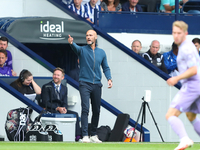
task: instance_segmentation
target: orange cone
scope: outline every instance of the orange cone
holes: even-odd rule
[[[131,138],[127,138],[123,141],[126,142],[130,142]],[[132,142],[137,142],[133,137]]]

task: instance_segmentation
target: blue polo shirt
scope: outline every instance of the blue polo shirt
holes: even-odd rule
[[[161,0],[160,9],[161,10],[165,10],[165,9],[164,5],[169,4],[170,6],[174,6],[175,4],[175,0]],[[172,10],[174,11],[170,11],[173,13],[175,13],[175,10]],[[178,1],[180,2],[181,0]],[[179,11],[180,13],[180,8]]]

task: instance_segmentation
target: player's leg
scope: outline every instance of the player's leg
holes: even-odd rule
[[[196,101],[199,96],[198,91],[198,89],[194,88],[195,87],[191,84],[190,84],[184,83],[186,84],[183,84],[180,90],[176,95],[170,105],[170,108],[168,112],[167,113],[166,117],[171,126],[175,133],[179,136],[180,140],[180,144],[174,149],[176,150],[180,150],[184,149],[193,145],[193,141],[190,139],[189,138],[185,130],[184,126],[182,122],[178,117],[181,113],[182,112],[194,112],[194,110],[196,110],[195,106],[194,108],[192,107],[193,105]],[[192,111],[190,111],[191,109]]]
[[[180,139],[180,144],[173,150],[183,150],[193,145],[193,141],[189,139],[188,135],[187,135],[186,131],[182,122],[178,117],[181,113],[178,109],[174,108],[169,108],[169,109],[166,115],[166,118],[174,131],[179,137]]]
[[[88,120],[89,108],[90,104],[89,102],[91,90],[92,90],[90,84],[85,82],[81,82],[83,81],[79,82],[79,90],[81,98],[81,124],[82,130],[83,142],[85,143],[89,143],[90,141],[88,134]]]
[[[194,128],[194,129],[199,136],[200,136],[200,120],[197,116],[196,118],[196,114],[192,112],[186,112],[186,115],[188,119],[192,124]]]
[[[174,108],[169,108],[167,114],[166,113],[166,118],[171,126],[174,132],[178,135],[180,139],[186,136],[187,136],[186,129],[185,131],[184,125],[180,119],[178,117],[181,113],[178,109]]]
[[[97,143],[101,143],[102,141],[99,140],[97,136],[97,129],[99,120],[100,112],[101,98],[102,88],[101,90],[102,84],[100,83],[98,84],[94,84],[93,86],[93,90],[91,94],[91,101],[92,111],[91,126],[91,136],[90,138],[91,142]]]

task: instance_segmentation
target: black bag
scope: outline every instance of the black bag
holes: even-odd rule
[[[48,131],[47,133],[42,125],[41,120],[40,122],[41,116],[45,113],[47,112],[44,109],[35,119],[31,126],[29,131],[27,131],[26,137],[26,141],[49,141],[48,136]]]
[[[51,141],[63,141],[63,135],[58,129],[56,125],[46,125],[45,127],[45,131],[48,132],[48,140]]]
[[[5,129],[7,136],[10,141],[25,141],[25,135],[27,131],[28,131],[30,126],[32,125],[32,120],[31,122],[30,115],[31,115],[33,110],[29,107],[25,108],[20,108],[14,109],[9,111],[7,115],[7,119],[5,125]]]
[[[39,122],[34,122],[34,123],[31,127],[31,128],[26,134],[26,141],[35,141],[33,142],[40,141],[48,141],[48,132],[45,131],[41,123]]]
[[[99,126],[101,127],[97,128],[97,132],[98,138],[102,141],[108,141],[111,131],[111,128],[110,127],[106,125],[107,126]]]
[[[43,127],[41,122],[40,120],[42,116],[43,115],[47,113],[45,110],[43,111],[37,116],[32,124],[32,125],[29,131],[27,132],[26,137],[26,141],[63,141],[63,134],[58,129],[56,125],[47,125],[44,127]]]
[[[119,114],[117,117],[114,127],[111,133],[108,141],[114,142],[117,141],[124,141],[124,136],[125,138],[124,134],[124,131],[128,125],[129,119],[130,119],[130,115],[128,114]]]

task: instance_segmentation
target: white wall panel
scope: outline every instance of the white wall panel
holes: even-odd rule
[[[3,6],[0,10],[0,17],[29,17],[33,16],[46,17],[58,17],[62,18],[73,19],[72,17],[68,15],[64,12],[56,7],[52,4],[46,0],[1,0],[1,6]]]

